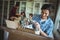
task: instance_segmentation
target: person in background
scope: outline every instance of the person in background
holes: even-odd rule
[[[32,23],[33,14],[31,12],[29,15],[28,22],[29,20],[29,24],[33,24]]]
[[[49,4],[44,4],[41,9],[41,15],[34,16],[33,19],[34,20],[36,21],[34,25],[35,25],[35,27],[40,29],[40,32],[42,36],[49,37],[53,38],[53,22],[49,16],[49,14],[52,12],[50,10],[52,6]]]
[[[30,22],[32,20],[33,14],[31,12],[29,15]]]
[[[9,20],[14,20],[17,16],[18,14],[16,12],[19,6],[17,3],[11,10],[9,16]]]
[[[20,23],[23,27],[25,24],[26,16],[24,10],[22,13],[21,11],[21,17],[20,15],[21,18]]]
[[[21,20],[24,20],[26,17],[25,12],[21,12]]]

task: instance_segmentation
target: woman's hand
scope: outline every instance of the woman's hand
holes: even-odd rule
[[[13,16],[9,18],[11,19],[12,20],[16,19],[17,18]]]
[[[36,27],[39,31],[40,29],[40,24],[37,22],[34,23],[35,29]]]
[[[40,31],[41,35],[48,37],[46,36],[48,36],[45,32],[44,33],[40,27],[40,24],[37,22],[35,22],[35,27]]]

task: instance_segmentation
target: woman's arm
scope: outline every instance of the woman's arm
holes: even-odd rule
[[[45,32],[44,33],[40,27],[40,24],[37,22],[35,22],[34,26],[35,24],[35,28],[39,29],[42,36],[46,36],[47,37],[48,36]]]
[[[48,35],[40,29],[40,32],[42,36],[46,36],[47,38]]]

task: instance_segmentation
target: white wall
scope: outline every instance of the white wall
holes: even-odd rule
[[[29,13],[33,13],[33,2],[28,2],[27,0],[26,7],[26,17],[28,18],[29,17]]]

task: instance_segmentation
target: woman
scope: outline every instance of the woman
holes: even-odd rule
[[[41,36],[42,35],[48,37],[54,38],[53,37],[53,22],[49,16],[49,15],[51,11],[50,12],[51,5],[47,4],[46,4],[42,6],[41,11],[41,15],[36,15],[38,16],[33,17],[33,21],[34,20],[38,22],[35,22],[35,27],[39,29],[40,29]]]

